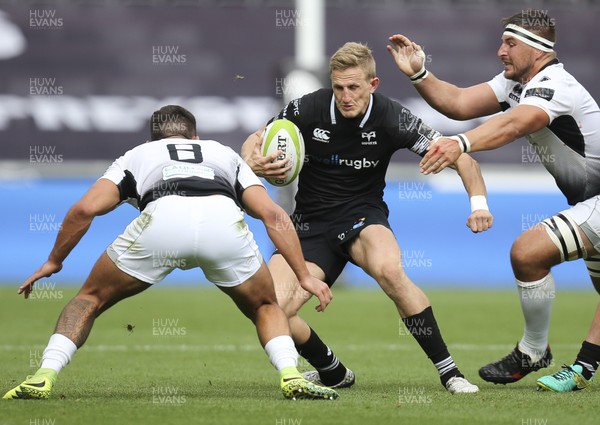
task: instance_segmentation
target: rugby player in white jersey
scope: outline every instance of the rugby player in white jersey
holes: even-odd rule
[[[560,63],[554,50],[556,35],[554,19],[548,16],[547,11],[529,9],[502,20],[504,27],[498,54],[505,70],[488,82],[465,88],[461,88],[440,80],[424,68],[424,54],[420,46],[400,34],[392,36],[388,48],[401,71],[410,77],[421,96],[435,109],[451,118],[465,120],[501,112],[474,129],[450,138],[441,139],[422,159],[421,168],[425,174],[438,172],[458,159],[462,152],[496,149],[524,136],[540,154],[541,162],[551,174],[571,207],[543,221],[518,237],[511,248],[511,260],[525,321],[524,335],[513,351],[506,356],[481,368],[479,374],[486,381],[505,384],[518,381],[529,373],[551,365],[552,358],[548,338],[551,307],[555,292],[555,284],[550,268],[565,261],[584,259],[594,287],[600,291],[600,109],[588,92]],[[544,376],[537,380],[537,388],[559,392],[575,391],[589,386],[600,361],[600,306],[593,324],[574,363],[552,375]]]
[[[168,105],[153,113],[151,120],[151,141],[136,147],[114,161],[107,171],[67,213],[48,259],[17,291],[27,298],[37,280],[60,271],[64,260],[84,235],[95,217],[109,212],[125,201],[137,207],[142,212],[102,254],[79,292],[62,311],[53,334],[44,352],[40,369],[22,383],[5,394],[4,399],[34,398],[44,399],[49,397],[58,374],[86,340],[97,317],[120,300],[141,292],[164,279],[174,268],[189,269],[200,267],[208,279],[231,298],[242,312],[255,324],[260,342],[274,367],[280,372],[280,386],[285,398],[334,399],[338,396],[334,390],[316,385],[303,378],[296,368],[298,354],[291,339],[287,317],[277,303],[271,275],[244,220],[243,210],[264,222],[268,235],[292,267],[303,288],[319,297],[318,311],[323,311],[332,298],[328,285],[311,276],[304,262],[297,236],[287,214],[270,199],[263,185],[247,165],[232,149],[212,140],[197,140],[195,116],[178,105]],[[168,261],[154,262],[157,252],[168,256]]]

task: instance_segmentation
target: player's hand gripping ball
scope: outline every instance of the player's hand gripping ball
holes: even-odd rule
[[[266,178],[270,184],[277,186],[286,186],[295,180],[300,172],[304,163],[305,155],[305,149],[303,137],[299,130],[293,122],[283,119],[275,120],[266,127],[263,136],[262,155],[266,156],[278,151],[283,151],[273,162],[280,161],[286,158],[288,159],[287,164],[292,166],[285,179]]]

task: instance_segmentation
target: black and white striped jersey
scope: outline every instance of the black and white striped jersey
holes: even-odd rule
[[[526,85],[505,78],[501,73],[488,82],[503,108],[507,109],[519,105],[529,105],[538,107],[545,111],[549,118],[550,125],[526,137],[538,155],[540,161],[551,174],[570,205],[600,194],[600,108],[585,88],[570,74],[565,70],[562,64],[555,60],[536,74]]]
[[[194,140],[174,138],[168,138],[142,144],[130,150],[114,161],[102,177],[118,185],[122,201],[126,201],[142,210],[152,201],[167,195],[192,196],[203,196],[221,194],[230,197],[241,207],[241,194],[244,189],[253,185],[263,185],[260,180],[238,154],[229,147],[212,140]]]

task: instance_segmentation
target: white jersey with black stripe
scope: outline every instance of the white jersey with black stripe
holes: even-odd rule
[[[505,78],[501,73],[488,82],[501,105],[506,109],[520,105],[529,105],[538,107],[545,111],[549,118],[549,126],[527,136],[529,143],[533,146],[546,169],[552,174],[560,190],[566,197],[569,204],[573,205],[600,193],[600,109],[589,93],[574,77],[565,70],[562,64],[555,60],[539,72],[525,85]]]
[[[126,201],[142,210],[152,201],[167,195],[192,196],[202,196],[220,194],[230,197],[241,207],[240,197],[243,190],[252,185],[263,185],[260,180],[238,154],[229,147],[212,140],[196,140],[168,138],[142,144],[132,149],[114,161],[102,177],[111,181],[119,187],[122,201]]]

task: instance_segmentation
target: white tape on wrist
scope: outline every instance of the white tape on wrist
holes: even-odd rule
[[[461,153],[470,152],[471,148],[470,142],[469,141],[467,137],[463,134],[458,134],[460,135],[452,136],[444,136],[444,138],[450,139],[456,141],[461,152]]]
[[[462,153],[469,152],[471,151],[471,144],[469,140],[465,134],[459,134],[456,136],[458,139],[460,148]]]
[[[414,85],[418,84],[424,80],[425,79],[426,79],[429,73],[428,72],[425,68],[425,60],[426,56],[424,51],[420,50],[416,52],[415,51],[415,55],[419,57],[423,58],[423,63],[421,68],[418,72],[413,75],[409,77],[412,84]]]
[[[484,210],[489,211],[489,210],[486,198],[484,195],[475,195],[470,197],[471,212],[473,212],[477,210]]]

